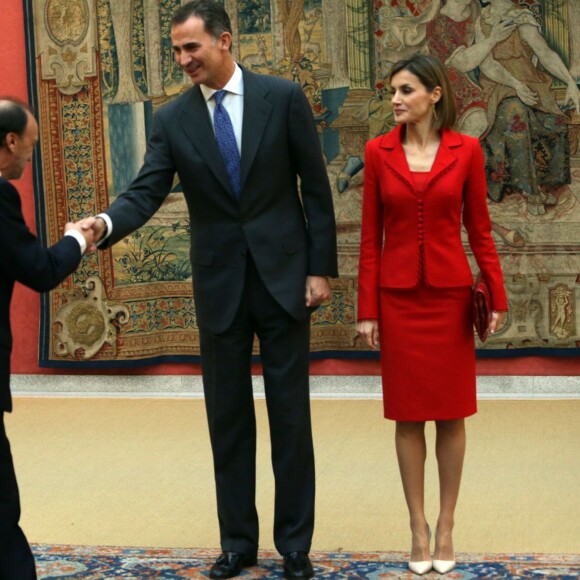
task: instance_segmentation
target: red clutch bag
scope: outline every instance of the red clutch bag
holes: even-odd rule
[[[492,315],[491,297],[489,288],[480,271],[476,279],[473,290],[473,320],[476,331],[481,341],[485,342],[488,334],[488,330]]]

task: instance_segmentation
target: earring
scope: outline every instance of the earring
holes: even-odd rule
[[[439,120],[438,119],[436,108],[436,104],[434,103],[432,103],[433,113],[433,120],[435,121]]]

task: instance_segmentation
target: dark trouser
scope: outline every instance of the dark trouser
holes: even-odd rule
[[[8,439],[6,435],[4,423],[4,412],[0,411],[1,418],[0,423],[0,580],[36,580],[36,574],[34,560],[31,550],[24,534],[19,526],[20,508],[19,493]]]
[[[309,320],[297,321],[288,315],[267,291],[251,259],[248,263],[244,293],[239,310],[231,327],[224,333],[217,335],[200,331],[203,379],[206,405],[214,462],[221,543],[222,550],[255,555],[258,548],[259,527],[255,501],[256,459],[256,423],[251,378],[251,358],[254,333],[260,342],[275,482],[274,539],[277,550],[282,554],[294,551],[309,551],[313,532],[315,488],[314,459],[310,411],[308,370],[309,360]]]

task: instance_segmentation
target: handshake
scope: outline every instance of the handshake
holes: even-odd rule
[[[97,247],[97,243],[102,239],[106,232],[107,227],[105,222],[102,218],[93,216],[74,222],[70,222],[66,224],[64,230],[66,235],[74,235],[80,243],[81,241],[78,235],[79,234],[84,238],[85,246],[82,251],[85,253],[91,253],[95,251]],[[76,231],[76,234],[71,233]]]

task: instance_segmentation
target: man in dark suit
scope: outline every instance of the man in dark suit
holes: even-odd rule
[[[274,534],[276,548],[284,557],[285,577],[311,577],[314,573],[308,556],[313,531],[315,486],[308,375],[310,311],[332,295],[327,276],[337,276],[336,235],[331,191],[311,110],[299,85],[277,77],[256,74],[237,66],[231,52],[231,23],[220,1],[199,0],[183,5],[172,18],[171,37],[175,58],[195,86],[156,113],[143,166],[134,182],[95,222],[96,237],[103,236],[101,247],[112,245],[145,223],[161,205],[178,173],[190,214],[194,300],[200,333],[203,382],[214,461],[222,554],[210,570],[211,578],[228,578],[257,563],[258,519],[255,504],[255,471],[256,431],[251,379],[251,356],[254,334],[260,341],[276,488]]]
[[[65,237],[49,249],[44,248],[26,226],[21,209],[21,200],[16,188],[9,182],[20,178],[38,140],[38,125],[26,105],[13,99],[0,97],[0,250],[2,257],[0,264],[0,500],[0,580],[28,580],[36,578],[34,559],[27,541],[19,525],[20,511],[19,493],[11,454],[4,423],[4,413],[13,411],[10,389],[10,356],[12,341],[10,323],[10,304],[15,280],[40,292],[49,291],[75,270],[87,246],[92,244],[93,234],[90,228],[95,218],[86,219],[84,230],[80,224],[65,224]]]

